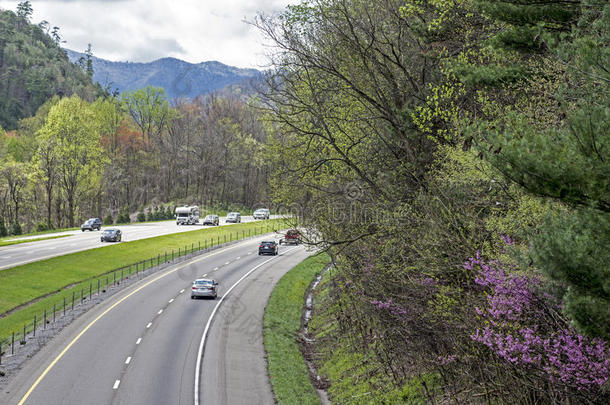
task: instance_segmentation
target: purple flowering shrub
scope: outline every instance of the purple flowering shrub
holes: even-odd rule
[[[464,264],[464,269],[475,272],[475,283],[484,288],[487,295],[487,306],[474,308],[483,323],[471,336],[473,340],[486,346],[497,356],[516,367],[523,368],[546,379],[555,385],[562,385],[568,389],[574,389],[580,392],[597,392],[608,382],[610,373],[610,348],[607,342],[599,339],[591,339],[578,334],[560,315],[561,307],[552,297],[541,292],[542,279],[532,276],[517,275],[509,266],[497,261],[484,261],[478,253]]]

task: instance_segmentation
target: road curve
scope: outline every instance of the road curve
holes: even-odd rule
[[[44,259],[85,250],[97,248],[104,245],[100,241],[100,231],[69,231],[55,234],[45,234],[44,237],[59,235],[71,235],[66,237],[55,239],[41,240],[18,244],[0,247],[0,270]],[[123,242],[131,241],[169,234],[205,229],[202,225],[179,226],[173,221],[163,221],[147,223],[111,226],[120,229],[123,233]],[[254,222],[253,216],[242,216],[242,222]],[[226,225],[225,218],[221,218],[220,226]],[[279,216],[271,216],[275,218]]]
[[[276,258],[264,264],[270,258],[257,256],[257,240],[249,240],[199,257],[145,278],[96,307],[65,329],[29,361],[0,394],[0,404],[193,404],[197,355],[204,328],[218,300],[191,300],[189,295],[190,281],[205,274],[219,281],[221,296],[248,271],[259,266],[251,275],[231,291],[216,313],[205,348],[200,390],[203,404],[273,403],[265,367],[262,343],[262,311],[275,282],[287,271],[309,254],[302,248],[284,248]]]

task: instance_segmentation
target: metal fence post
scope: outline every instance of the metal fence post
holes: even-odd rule
[[[15,332],[12,332],[11,345],[11,355],[14,355],[14,348],[15,336]]]
[[[71,309],[73,312],[74,308],[75,293],[76,292],[72,291],[72,300]]]
[[[55,324],[56,318],[56,304],[54,304],[53,309],[53,321]]]
[[[25,343],[26,335],[26,324],[24,324],[23,333],[23,340]]]
[[[89,298],[91,301],[92,293],[92,285],[90,282],[89,294]]]
[[[35,314],[34,316],[33,327],[33,337],[37,336],[36,335],[37,318]]]
[[[47,316],[47,311],[45,308],[44,312],[43,325],[43,330],[46,330]]]
[[[66,313],[66,299],[64,295],[63,300],[63,314],[65,317]]]
[[[83,304],[84,300],[83,290],[81,287],[81,305]]]
[[[100,281],[98,278],[97,283],[97,295],[101,294],[100,293]]]

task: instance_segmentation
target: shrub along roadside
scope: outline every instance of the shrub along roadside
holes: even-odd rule
[[[88,290],[90,281],[113,270],[136,262],[153,258],[181,249],[202,246],[209,246],[284,227],[284,220],[268,220],[206,229],[162,236],[117,244],[48,259],[0,271],[0,341],[15,330],[19,330],[25,324],[31,322],[35,314],[41,315],[44,309],[52,308],[54,304],[60,303],[65,295],[71,297],[72,289],[78,289],[78,294],[83,286]],[[3,317],[8,311],[21,306],[25,307]],[[46,297],[37,301],[38,297]],[[97,289],[97,279],[94,283]]]
[[[388,374],[378,372],[382,366],[382,361],[372,346],[368,348],[358,344],[354,339],[346,339],[341,333],[337,320],[338,304],[329,297],[335,269],[325,273],[320,284],[314,292],[314,310],[309,325],[309,333],[315,338],[314,343],[316,365],[319,374],[329,385],[327,390],[331,401],[338,404],[370,405],[387,404],[399,404],[422,405],[435,402],[428,398],[435,395],[440,384],[439,377],[436,373],[417,373],[398,386]]]
[[[272,387],[277,401],[283,405],[298,404],[320,404],[319,399],[309,377],[308,371],[297,340],[297,334],[300,328],[302,311],[306,291],[312,280],[329,264],[329,257],[325,254],[318,254],[307,259],[288,272],[278,283],[271,295],[265,311],[263,328],[265,349],[267,354],[268,370]]]

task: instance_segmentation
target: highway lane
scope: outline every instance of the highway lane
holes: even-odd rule
[[[100,241],[100,231],[70,231],[61,233],[44,235],[49,236],[66,234],[71,235],[63,238],[29,242],[10,246],[0,247],[0,270],[40,260],[62,255],[95,248],[106,245]],[[136,224],[111,226],[120,229],[123,233],[123,241],[131,241],[169,234],[199,230],[207,227],[200,225],[178,225],[173,221]],[[254,222],[253,216],[242,216],[242,222]],[[224,216],[220,221],[220,226],[231,225],[226,224]]]
[[[37,381],[24,404],[193,404],[194,375],[198,348],[205,324],[217,300],[191,300],[189,295],[190,281],[204,274],[220,281],[220,295],[249,270],[270,258],[257,256],[257,241],[249,240],[201,257],[193,263],[182,264],[142,280],[86,314],[61,333],[44,349],[30,360],[0,396],[0,403],[16,404]],[[251,280],[265,283],[263,275],[274,273],[274,280],[308,255],[302,247],[281,249],[280,255],[258,269],[240,284],[240,288],[246,288]],[[212,356],[215,351],[210,344],[206,348],[206,356]],[[235,298],[239,299],[244,290],[235,289]],[[250,302],[241,300],[241,308],[249,308]],[[222,319],[225,314],[222,310],[217,312],[218,319]],[[261,340],[258,353],[263,362]],[[267,283],[267,290],[271,291],[272,285]],[[219,348],[217,353],[227,353]],[[207,393],[203,379],[203,390]]]

